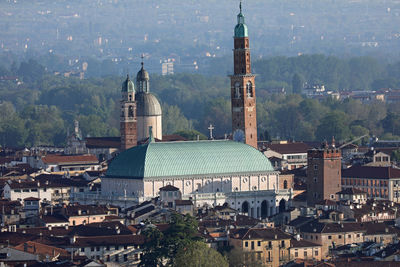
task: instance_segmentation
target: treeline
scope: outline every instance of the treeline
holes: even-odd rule
[[[400,63],[385,66],[371,58],[358,58],[346,60],[316,55],[291,58],[278,57],[254,62],[254,68],[258,74],[256,82],[257,98],[257,116],[260,139],[271,139],[318,140],[331,139],[333,135],[337,140],[342,141],[366,134],[375,135],[381,138],[400,138],[400,105],[377,102],[366,104],[354,100],[336,101],[329,99],[322,102],[304,98],[298,94],[278,95],[270,94],[268,90],[280,84],[290,89],[293,77],[298,76],[304,80],[324,83],[328,89],[374,89],[378,87],[400,88]],[[0,144],[9,146],[64,145],[68,129],[72,132],[74,119],[79,120],[84,136],[119,136],[119,105],[121,84],[125,77],[113,76],[80,80],[76,78],[66,78],[48,73],[45,67],[33,60],[0,67],[0,76],[18,76],[22,83],[11,80],[0,80]],[[196,138],[198,133],[195,129],[204,134],[201,138],[208,134],[207,126],[211,123],[215,126],[215,135],[221,137],[231,132],[230,82],[227,76],[210,76],[191,74],[177,74],[170,76],[151,75],[150,89],[160,100],[163,110],[163,134],[170,134],[178,132],[190,138]],[[342,69],[344,62],[357,62],[347,74]],[[341,84],[357,84],[357,80],[367,87],[342,87]],[[382,84],[391,86],[377,86],[379,80]],[[350,83],[351,79],[346,77],[354,77],[354,81]],[[358,64],[360,72],[355,72]],[[337,69],[336,74],[331,69]]]

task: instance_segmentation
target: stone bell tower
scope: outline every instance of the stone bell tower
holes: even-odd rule
[[[121,92],[122,94],[122,98],[120,102],[121,109],[120,120],[121,147],[121,151],[128,149],[137,145],[137,126],[136,109],[135,94],[134,83],[130,80],[128,75],[126,79],[123,83]]]
[[[257,131],[256,108],[255,83],[255,75],[251,73],[251,63],[249,42],[247,25],[245,23],[244,16],[242,12],[241,2],[240,4],[240,12],[237,16],[237,24],[234,30],[234,47],[233,51],[234,59],[234,74],[230,76],[231,82],[231,95],[232,117],[232,127],[233,139],[234,141],[243,142],[257,149]]]

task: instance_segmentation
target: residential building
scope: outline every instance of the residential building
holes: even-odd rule
[[[400,170],[392,167],[390,167],[353,166],[349,168],[342,171],[342,189],[355,188],[362,191],[366,192],[368,198],[371,198],[385,200],[389,200],[395,202],[400,203]]]
[[[276,167],[274,164],[274,168],[281,170],[291,170],[307,166],[307,152],[310,148],[310,146],[302,142],[296,142],[281,141],[269,143],[265,142],[259,143],[259,147],[264,151],[264,153],[269,159],[274,158],[280,159],[280,161],[274,161],[277,162]]]
[[[241,229],[236,229],[232,230],[229,236],[229,244],[245,253],[245,260],[261,262],[262,266],[278,267],[290,261],[290,256],[289,252],[290,248],[291,236],[276,228],[245,228]]]

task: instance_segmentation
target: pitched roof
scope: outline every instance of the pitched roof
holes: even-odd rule
[[[291,247],[295,248],[306,247],[312,247],[321,246],[323,245],[319,245],[302,239],[300,240],[298,240],[294,238],[292,238],[291,241]]]
[[[86,147],[89,148],[117,148],[119,149],[121,145],[120,142],[120,137],[88,137],[85,139],[86,143]]]
[[[171,185],[167,185],[165,186],[160,188],[160,191],[179,191],[179,188],[176,187]]]
[[[242,143],[230,141],[221,141],[198,141],[149,143],[144,145],[137,146],[124,151],[115,158],[109,165],[106,177],[111,178],[134,178],[139,179],[155,177],[166,177],[175,176],[216,174],[235,173],[269,172],[274,170],[268,158],[256,149],[248,145]]]
[[[64,249],[52,246],[47,245],[32,241],[27,241],[22,243],[15,247],[15,249],[22,251],[23,251],[34,254],[38,254],[43,256],[50,255],[55,256],[59,255],[63,257],[69,257],[69,252]]]
[[[80,237],[76,238],[76,241],[71,246],[80,247],[103,246],[112,245],[141,245],[145,242],[145,237],[142,235],[116,235],[114,236],[104,236],[84,237]]]
[[[231,235],[230,233],[231,238],[239,239],[243,240],[248,239],[253,239],[272,240],[287,239],[291,239],[291,235],[285,233],[281,230],[277,228],[241,228],[243,229],[238,229],[232,230]]]
[[[73,156],[65,155],[48,155],[42,158],[43,163],[48,164],[80,164],[87,163],[85,164],[92,163],[98,163],[98,158],[94,155],[71,155]]]
[[[280,154],[289,154],[306,153],[311,147],[308,145],[302,142],[293,142],[295,143],[277,144],[270,144],[272,143],[263,144],[266,148],[274,151],[279,153]]]
[[[364,166],[356,165],[358,166],[353,166],[347,169],[342,170],[342,177],[349,178],[362,178],[381,179],[400,178],[400,169],[398,169],[391,167],[382,167]]]

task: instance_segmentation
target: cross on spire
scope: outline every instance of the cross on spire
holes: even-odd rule
[[[210,138],[211,140],[214,139],[213,136],[213,132],[214,126],[210,123],[209,127],[208,128],[208,129],[210,133]]]
[[[242,13],[242,1],[240,1],[240,6],[239,4],[240,9],[240,13]]]
[[[142,58],[141,63],[143,69],[144,61],[143,63],[144,55],[142,52],[141,56],[141,60]]]

